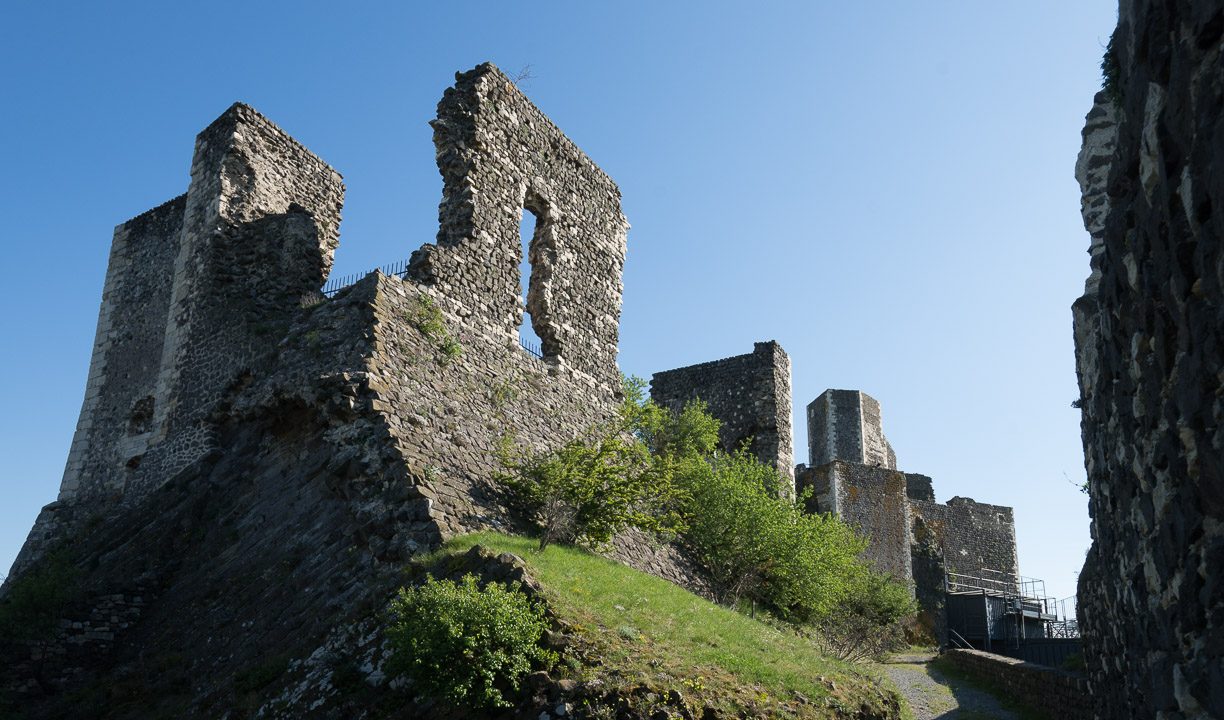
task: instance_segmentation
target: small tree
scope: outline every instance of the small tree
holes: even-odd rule
[[[710,574],[721,602],[735,604],[740,598],[751,598],[771,606],[785,618],[803,622],[829,613],[848,593],[857,576],[866,571],[858,556],[867,544],[850,527],[831,516],[805,513],[801,503],[778,497],[776,490],[781,480],[776,470],[742,450],[716,456],[706,464],[689,463],[679,479],[691,499],[686,507],[689,527],[684,537]]]
[[[917,613],[917,604],[908,587],[885,574],[867,570],[856,577],[846,600],[832,612],[816,622],[818,638],[827,654],[852,663],[876,658],[903,645],[905,636],[900,621]]]
[[[459,706],[509,707],[502,690],[517,691],[522,677],[536,666],[550,666],[558,660],[555,653],[542,647],[540,641],[547,627],[544,610],[530,601],[521,591],[491,582],[481,590],[474,575],[467,574],[458,582],[428,578],[422,587],[401,589],[391,607],[393,619],[388,631],[391,646],[390,671],[405,675],[426,695],[447,700]]]
[[[510,490],[515,501],[540,527],[540,550],[554,542],[574,542],[597,547],[607,544],[617,532],[629,527],[659,532],[675,532],[683,527],[675,486],[667,469],[651,462],[650,454],[641,442],[623,435],[619,426],[593,433],[591,437],[572,440],[556,450],[540,454],[504,453],[502,462],[507,472],[498,478]]]

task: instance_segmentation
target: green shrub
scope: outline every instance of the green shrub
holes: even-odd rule
[[[72,563],[66,550],[58,549],[48,552],[35,568],[12,582],[6,597],[0,603],[0,640],[19,642],[38,642],[50,639],[55,634],[60,620],[64,618],[69,604],[79,596],[77,588],[78,570]]]
[[[888,652],[898,650],[905,645],[905,633],[900,621],[917,613],[917,605],[907,585],[897,582],[887,575],[870,570],[864,570],[853,579],[846,599],[816,623],[819,643],[826,654],[846,661],[855,662],[871,659],[879,659]]]
[[[392,604],[393,619],[388,632],[392,652],[388,666],[390,671],[405,674],[423,694],[464,706],[509,707],[502,691],[518,691],[520,679],[536,666],[551,666],[557,659],[556,654],[542,647],[540,641],[547,627],[543,609],[532,603],[521,591],[492,582],[480,590],[475,575],[468,574],[458,583],[429,577],[423,586],[401,589]]]
[[[555,541],[574,542],[595,547],[606,545],[615,534],[630,526],[657,532],[675,532],[683,527],[671,475],[651,462],[650,454],[640,441],[626,437],[618,427],[592,431],[590,437],[574,439],[553,451],[535,454],[503,450],[502,463],[507,472],[497,478],[509,491],[520,512],[535,522],[540,530],[540,550]]]
[[[688,529],[683,536],[709,573],[722,602],[734,605],[740,598],[751,598],[772,607],[783,619],[804,622],[828,615],[844,602],[868,570],[858,555],[866,548],[866,540],[856,535],[852,529],[833,516],[806,513],[802,504],[779,496],[776,490],[781,481],[776,470],[742,450],[716,456],[704,463],[689,462],[678,476],[690,499],[686,509]]]
[[[451,336],[441,311],[430,296],[422,295],[417,297],[407,314],[407,319],[425,338],[433,343],[436,349],[442,353],[442,363],[446,364],[462,355],[462,345]]]

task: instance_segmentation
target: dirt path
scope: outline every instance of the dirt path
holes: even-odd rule
[[[896,655],[880,667],[893,681],[912,709],[916,720],[983,720],[988,719],[1019,720],[1020,716],[1014,712],[1003,708],[1002,704],[993,696],[969,685],[960,679],[946,676],[930,665],[934,655]]]

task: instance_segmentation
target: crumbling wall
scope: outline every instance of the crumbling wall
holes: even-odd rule
[[[719,442],[723,449],[736,449],[750,439],[749,450],[760,460],[775,467],[789,482],[793,476],[793,446],[791,416],[790,359],[777,342],[756,342],[752,353],[656,373],[651,378],[651,397],[658,404],[677,411],[696,398],[707,403],[710,414],[721,422]]]
[[[318,291],[327,277],[339,239],[339,225],[344,187],[338,173],[252,108],[235,103],[197,137],[179,250],[175,263],[171,309],[155,396],[154,429],[158,452],[140,461],[152,483],[169,476],[215,447],[207,417],[240,374],[252,371],[305,295]]]
[[[807,406],[809,461],[810,467],[818,467],[835,460],[896,469],[896,457],[883,432],[880,403],[861,391],[828,389]]]
[[[1084,295],[1073,305],[1083,433],[1093,542],[1080,577],[1079,612],[1087,668],[1098,717],[1224,718],[1224,711],[1224,503],[1224,393],[1221,389],[1221,348],[1224,341],[1224,173],[1224,116],[1223,11],[1218,3],[1159,3],[1148,0],[1123,0],[1106,64],[1109,92],[1098,95],[1084,129],[1084,146],[1076,170],[1083,192],[1084,224],[1091,234],[1091,275]]]
[[[870,544],[864,554],[877,569],[905,582],[912,578],[909,520],[909,507],[905,474],[894,470],[855,463],[835,461],[817,468],[803,469],[800,474],[802,481],[799,492],[811,487],[813,493],[808,506],[810,511],[834,513],[869,539]]]
[[[114,501],[132,503],[216,447],[216,411],[235,387],[277,369],[266,361],[306,296],[316,295],[329,273],[338,238],[343,186],[340,175],[252,108],[236,103],[197,136],[188,193],[115,228],[84,401],[56,503],[43,508],[12,569],[17,575],[55,538],[70,532],[68,507]]]
[[[115,228],[85,399],[59,494],[62,502],[89,496],[117,497],[145,491],[206,452],[212,446],[205,417],[240,373],[251,369],[297,308],[301,297],[318,289],[326,278],[337,243],[343,187],[338,174],[252,108],[236,103],[198,136],[188,193]]]
[[[532,152],[556,152],[557,174],[538,187],[556,201],[539,247],[550,273],[534,293],[553,293],[561,354],[541,360],[523,351],[487,311],[498,303],[459,281],[487,263],[482,244],[441,243],[417,256],[416,270],[438,271],[422,283],[374,273],[328,299],[319,294],[335,247],[341,186],[337,175],[251,109],[236,105],[199,137],[190,192],[183,198],[120,228],[107,283],[125,312],[134,312],[127,288],[161,292],[150,316],[138,318],[139,339],[113,344],[109,329],[99,332],[100,355],[112,368],[137,356],[154,368],[137,384],[103,383],[100,398],[84,405],[82,425],[90,428],[101,407],[128,412],[126,397],[137,397],[134,425],[147,444],[117,484],[125,493],[100,494],[103,472],[43,510],[5,587],[21,580],[47,546],[64,546],[81,574],[81,591],[67,620],[88,619],[118,607],[113,599],[140,596],[140,609],[105,630],[91,623],[89,672],[74,665],[82,653],[56,653],[0,641],[0,664],[13,669],[0,691],[18,690],[23,713],[33,717],[95,716],[216,715],[281,694],[289,700],[265,703],[264,714],[318,715],[313,699],[335,696],[327,673],[303,696],[304,681],[286,671],[257,691],[244,691],[234,679],[268,671],[268,662],[325,658],[329,667],[351,662],[371,644],[370,617],[390,599],[406,559],[461,531],[516,526],[496,481],[499,449],[506,441],[540,450],[557,446],[614,415],[620,396],[614,349],[625,231],[614,186],[534,109],[516,105],[522,122],[503,126]],[[481,67],[448,93],[441,126],[458,117],[447,103],[466,97],[491,116],[467,119],[482,131],[438,159],[444,175],[480,195],[470,176],[448,175],[458,152],[493,179],[505,154],[481,143],[518,94],[493,67]],[[626,563],[701,591],[701,579],[676,551],[637,532],[617,537],[614,555]],[[125,276],[129,237],[158,249],[157,262]],[[120,442],[85,445],[85,459],[126,458]],[[115,703],[111,689],[133,676],[149,679]],[[475,197],[476,228],[495,210],[486,197]],[[48,641],[54,650],[76,642],[79,632]],[[386,684],[382,673],[369,672],[366,683]],[[564,354],[566,339],[577,339],[573,358]],[[355,627],[351,644],[331,642]],[[450,189],[443,205],[461,200]]]
[[[152,413],[157,376],[169,310],[174,260],[178,252],[186,196],[181,196],[116,227],[112,241],[84,400],[59,491],[59,501],[69,501],[86,485],[85,491],[106,494],[121,489],[128,459],[143,452],[152,433]]]
[[[906,478],[907,494],[911,500],[924,500],[934,502],[935,498],[932,477],[914,473],[904,473]]]
[[[975,577],[997,577],[999,573],[1012,580],[1019,576],[1013,511],[1010,507],[979,503],[969,498],[953,497],[946,505],[924,500],[911,500],[910,505],[913,513],[934,537],[944,559],[947,571]]]
[[[620,209],[620,189],[495,67],[485,64],[456,76],[456,85],[445,92],[433,125],[439,167],[444,183],[437,244],[427,244],[412,255],[409,270],[413,278],[457,303],[466,322],[479,323],[508,344],[516,344],[524,310],[519,273],[521,256],[520,221],[523,212],[531,212],[537,220],[528,255],[532,269],[526,307],[546,361],[579,370],[595,383],[618,392],[620,380],[616,363],[627,223]]]

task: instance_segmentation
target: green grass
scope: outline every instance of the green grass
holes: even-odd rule
[[[543,586],[552,610],[571,625],[599,662],[600,681],[667,691],[673,689],[701,703],[766,714],[794,712],[799,717],[835,717],[864,705],[877,710],[900,702],[885,679],[871,669],[850,665],[822,656],[811,642],[795,633],[753,619],[707,601],[671,583],[576,548],[552,545],[540,553],[535,539],[487,533],[458,537],[445,544],[440,553],[461,553],[476,545],[521,556]]]

